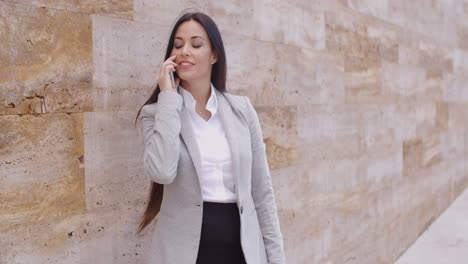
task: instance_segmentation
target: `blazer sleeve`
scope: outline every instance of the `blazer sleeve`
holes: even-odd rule
[[[263,237],[269,264],[285,264],[285,257],[282,234],[280,228],[275,199],[266,153],[266,149],[258,116],[248,97],[245,97],[248,111],[248,120],[251,137],[252,159],[252,194],[259,222]]]
[[[144,139],[144,145],[143,164],[145,176],[157,183],[164,184],[168,184],[172,182],[176,176],[180,152],[180,139],[179,137],[181,128],[180,115],[183,100],[180,94],[174,91],[170,91],[162,90],[159,95],[157,103],[145,105],[141,111],[142,128]]]

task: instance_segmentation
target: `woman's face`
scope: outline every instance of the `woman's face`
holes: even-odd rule
[[[174,44],[171,55],[177,55],[175,61],[178,66],[176,67],[177,73],[181,80],[187,81],[205,79],[206,77],[209,81],[211,77],[212,62],[213,63],[217,60],[206,32],[202,26],[197,21],[190,20],[179,25],[175,35]]]

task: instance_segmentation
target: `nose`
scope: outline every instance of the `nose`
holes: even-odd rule
[[[184,45],[182,48],[182,53],[184,56],[188,56],[189,54],[189,47],[188,45]]]

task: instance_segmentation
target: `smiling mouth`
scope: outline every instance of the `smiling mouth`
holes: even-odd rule
[[[181,63],[180,65],[179,63],[179,68],[182,69],[188,69],[192,67],[193,65],[194,67],[194,64],[188,63]]]

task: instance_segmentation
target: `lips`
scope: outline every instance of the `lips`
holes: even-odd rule
[[[190,62],[186,61],[181,61],[179,64],[179,69],[187,69],[191,68],[194,64]]]
[[[192,65],[194,64],[194,63],[187,61],[181,61],[180,60],[179,65],[190,65],[188,64]]]

